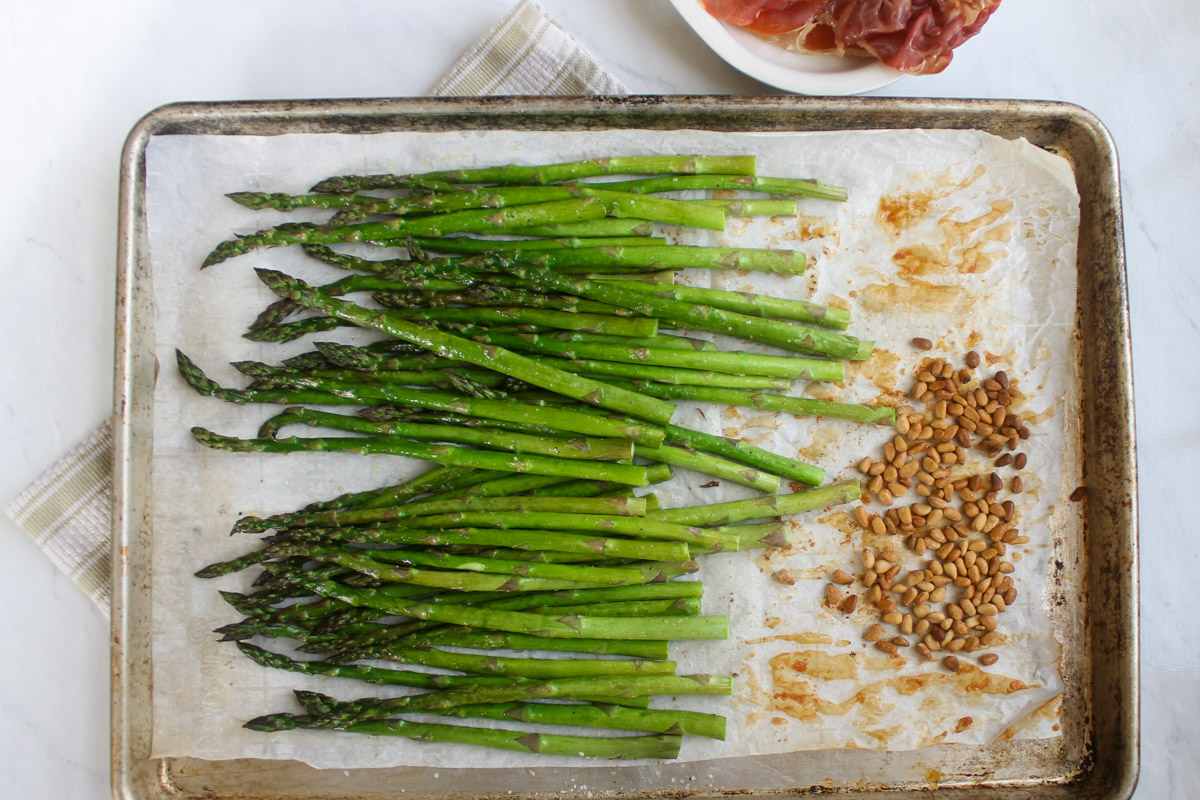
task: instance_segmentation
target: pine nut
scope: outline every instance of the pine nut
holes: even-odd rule
[[[959,660],[955,656],[951,655],[945,657],[942,662],[946,669],[952,672],[958,672],[960,668]]]
[[[876,648],[891,656],[896,656],[898,653],[898,649],[896,645],[889,641],[880,641],[875,644]]]
[[[851,594],[842,601],[839,607],[842,612],[848,614],[853,613],[857,606],[857,595]]]
[[[834,584],[847,585],[852,584],[854,579],[847,573],[844,570],[838,569],[833,571],[831,578]]]
[[[839,588],[834,584],[831,583],[826,585],[825,594],[826,604],[832,607],[837,606],[843,601],[843,594]]]
[[[876,642],[882,639],[885,634],[885,629],[878,623],[874,623],[867,631],[865,635],[866,642]]]
[[[998,661],[998,656],[993,653],[988,653],[980,656],[979,661],[983,666],[990,666],[994,664]]]

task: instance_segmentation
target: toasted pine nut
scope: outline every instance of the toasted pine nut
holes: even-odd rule
[[[839,569],[833,571],[831,578],[834,584],[847,585],[852,584],[854,580],[846,571]]]

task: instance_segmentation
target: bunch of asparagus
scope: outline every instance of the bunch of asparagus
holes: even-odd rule
[[[794,380],[841,382],[844,360],[868,358],[873,344],[846,335],[847,312],[815,303],[676,285],[674,270],[724,268],[799,273],[807,266],[802,252],[673,245],[653,235],[658,223],[722,231],[727,215],[796,214],[794,198],[845,199],[844,190],[814,181],[755,176],[753,157],[635,156],[529,167],[511,166],[409,175],[346,176],[322,181],[306,196],[237,192],[230,197],[249,208],[336,208],[328,223],[288,223],[219,244],[204,266],[266,246],[301,244],[308,255],[350,274],[318,287],[266,268],[257,275],[279,298],[250,325],[249,339],[278,342],[346,326],[382,333],[385,338],[359,347],[329,342],[275,365],[253,361],[234,364],[253,381],[243,389],[221,387],[178,351],[180,373],[198,392],[233,402],[286,405],[249,440],[193,428],[197,441],[214,449],[280,453],[310,450],[399,455],[438,465],[406,483],[324,500],[287,514],[240,519],[233,532],[268,534],[257,549],[197,573],[210,578],[261,565],[255,593],[222,595],[246,618],[218,630],[263,666],[428,690],[394,699],[366,698],[348,703],[311,692],[297,692],[304,714],[272,714],[246,724],[256,730],[320,728],[551,753],[615,758],[674,757],[684,733],[723,738],[722,717],[647,708],[650,695],[729,694],[729,677],[677,674],[666,653],[668,640],[724,638],[726,618],[699,614],[700,582],[689,579],[701,554],[784,544],[783,517],[859,498],[857,481],[777,495],[782,482],[820,486],[824,471],[764,449],[672,424],[676,400],[697,400],[869,423],[891,424],[893,409],[789,396]],[[676,466],[760,491],[752,500],[670,509],[632,491],[668,479]],[[645,736],[577,736],[412,720],[413,713],[639,731]],[[768,193],[775,199],[674,200],[658,194],[698,189]],[[403,246],[408,257],[382,260],[331,250],[335,242]],[[247,643],[254,636],[290,639],[321,660],[300,660]],[[779,348],[775,355],[723,350],[697,332]],[[289,425],[306,425],[350,434],[304,438],[279,435]],[[444,671],[396,669],[352,663],[374,659]],[[586,177],[645,176],[633,180],[589,182]],[[530,651],[529,657],[497,656],[493,651]],[[368,292],[372,303],[343,299]]]

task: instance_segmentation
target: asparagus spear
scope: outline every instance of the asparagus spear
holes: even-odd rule
[[[586,603],[595,604],[641,600],[656,600],[699,599],[704,589],[699,581],[671,581],[617,587],[565,590],[550,592],[516,594],[508,593],[499,598],[479,600],[478,605],[500,610],[518,611]],[[407,636],[418,642],[431,623],[416,623],[407,631],[398,626],[390,630],[358,637],[356,641],[344,643],[336,652],[326,656],[329,661],[350,661],[378,656],[386,658],[386,646]],[[583,643],[594,652],[666,659],[666,642],[568,639],[564,642]],[[548,638],[510,632],[490,631],[472,631],[472,636],[494,636],[486,647],[504,649],[560,649],[565,646]],[[439,595],[434,598],[443,602],[460,602],[475,605],[474,597],[486,597],[481,593],[473,593],[466,597]],[[469,629],[453,626],[443,626],[440,630],[453,637]],[[473,646],[462,639],[458,639],[462,646]],[[443,641],[447,646],[453,642]]]
[[[453,675],[357,665],[337,664],[326,661],[302,661],[292,659],[246,642],[238,642],[237,646],[243,653],[262,666],[306,674],[345,678],[381,685],[395,685],[429,689],[465,688],[485,686],[508,686],[516,684],[535,685],[538,680],[527,676],[495,674]]]
[[[605,216],[606,212],[603,202],[593,197],[574,199],[496,209],[468,210],[415,218],[396,218],[381,222],[368,222],[341,226],[329,229],[315,224],[290,223],[220,243],[202,262],[203,268],[262,247],[283,245],[370,241],[389,241],[409,235],[438,236],[463,232],[483,232],[494,233],[531,225],[592,219]]]
[[[561,532],[518,529],[461,528],[439,529],[400,528],[383,525],[354,531],[351,541],[396,545],[423,545],[433,547],[449,547],[459,545],[490,545],[537,552],[548,550],[557,552],[574,553],[595,558],[629,558],[659,561],[684,561],[691,557],[686,544],[674,542],[633,540],[615,537],[585,536]]]
[[[464,467],[435,467],[401,483],[360,492],[349,492],[328,500],[312,502],[305,506],[306,511],[327,510],[337,508],[346,508],[378,502],[383,497],[387,503],[402,502],[430,491],[430,487],[461,489],[489,479],[488,472]],[[542,478],[555,481],[556,477]],[[500,473],[496,473],[491,477],[498,477]]]
[[[538,185],[603,175],[640,175],[655,174],[704,175],[708,174],[731,175],[754,175],[756,159],[752,156],[679,155],[675,156],[633,156],[611,157],[533,166],[511,165],[432,172],[406,176],[385,175],[367,176],[344,176],[325,179],[311,189],[315,192],[355,192],[369,189],[408,188],[412,179],[440,181],[453,184],[468,183],[492,183],[506,185]]]
[[[529,325],[540,327],[627,336],[655,336],[658,330],[658,321],[654,319],[611,315],[570,309],[558,310],[547,307],[507,306],[476,306],[471,308],[442,307],[410,308],[384,303],[390,307],[388,318],[415,321],[446,321],[476,324]],[[389,295],[377,292],[375,299],[389,299]]]
[[[463,512],[522,512],[573,513],[604,516],[645,516],[645,501],[639,498],[566,498],[544,497],[459,496],[455,497],[437,497],[404,505],[282,514],[260,519],[256,517],[245,517],[234,526],[234,533],[255,532],[276,528],[296,528],[307,527],[330,528],[354,525],[366,525],[413,518]]]
[[[791,381],[784,378],[756,375],[734,375],[708,370],[693,370],[644,364],[604,361],[592,359],[557,359],[539,356],[540,361],[574,373],[603,380],[607,378],[622,378],[634,380],[649,380],[659,383],[677,384],[744,389],[763,389],[786,390],[791,387]]]
[[[287,425],[297,423],[382,436],[426,441],[462,443],[525,454],[535,454],[571,459],[615,461],[632,459],[635,451],[633,443],[623,439],[567,439],[508,432],[493,428],[427,425],[418,423],[398,422],[373,422],[362,418],[294,407],[268,420],[258,431],[260,438],[275,438],[279,429]]]
[[[576,239],[631,238],[639,237],[656,240],[643,242],[647,244],[661,243],[661,239],[653,237],[654,225],[652,221],[633,218],[606,217],[581,223],[560,223],[517,229],[510,232],[518,235],[557,238],[566,237]],[[638,244],[636,241],[627,244]]]
[[[824,472],[818,467],[765,450],[743,441],[709,434],[674,425],[668,425],[664,427],[668,443],[714,455],[753,466],[767,473],[813,485],[819,485],[823,479]],[[471,421],[467,418],[451,414],[435,414],[421,413],[414,415],[414,421],[435,422],[454,425],[471,425]],[[520,431],[548,433],[550,429],[538,424],[496,423],[499,427]],[[561,407],[551,403],[541,403],[546,408]],[[542,402],[526,396],[525,402]],[[599,413],[589,408],[589,413]],[[651,482],[657,482],[651,474]]]
[[[625,413],[660,424],[669,421],[674,411],[674,404],[650,399],[625,390],[611,391],[612,387],[551,368],[525,357],[501,348],[487,346],[401,320],[323,295],[302,282],[275,271],[258,269],[259,277],[277,294],[294,299],[332,315],[420,345],[444,357],[455,358],[497,371],[523,381],[593,405]]]
[[[488,650],[508,650],[562,652],[593,655],[618,656],[664,661],[668,659],[669,643],[665,641],[644,640],[558,639],[508,632],[475,630],[458,626],[443,625],[408,634],[359,654],[357,658],[391,660],[391,650],[395,647],[424,648],[436,646]],[[679,600],[675,601],[630,601],[647,606],[656,603],[665,607],[661,612],[639,614],[643,616],[671,615],[680,613],[678,603],[698,609],[698,600]],[[536,613],[555,613],[555,607],[535,607],[528,609]]]
[[[718,206],[725,210],[727,216],[743,217],[766,216],[796,216],[798,212],[796,200],[730,199],[702,199],[688,201],[696,204]]]
[[[653,447],[642,445],[635,445],[635,452],[638,456],[679,467],[689,469],[770,493],[776,492],[780,484],[780,476],[767,473],[745,465],[719,458],[710,454],[668,445]]]
[[[500,720],[509,719],[527,723],[586,726],[682,735],[692,734],[723,740],[725,736],[725,719],[717,715],[683,710],[634,709],[618,706],[510,702],[509,703],[460,706],[433,712],[463,718],[477,717]]]
[[[727,619],[723,616],[606,617],[570,616],[560,618],[527,612],[423,602],[391,598],[376,590],[352,587],[328,580],[306,580],[306,587],[323,596],[335,598],[355,606],[368,606],[388,613],[422,620],[555,638],[578,638],[648,640],[695,639],[721,639],[727,636]],[[588,694],[618,694],[605,691],[587,691]]]
[[[794,379],[840,382],[844,379],[843,362],[812,358],[763,355],[738,351],[715,351],[619,344],[585,341],[565,341],[560,337],[531,334],[480,333],[471,336],[474,340],[511,349],[574,360],[585,359],[708,370],[737,375],[755,375]]]
[[[741,292],[735,292],[681,285],[662,286],[623,280],[614,276],[610,278],[601,277],[596,279],[605,282],[610,282],[631,292],[647,294],[729,310],[752,316],[775,317],[844,330],[848,327],[850,317],[849,312],[839,308],[809,302]]]
[[[585,269],[623,268],[625,272],[646,269],[710,268],[738,269],[797,274],[804,272],[806,264],[805,254],[801,251],[680,245],[661,245],[633,247],[584,247],[525,252],[521,251],[504,255],[507,262],[515,264],[529,264],[553,270],[578,272]]]
[[[416,722],[398,719],[364,721],[340,728],[348,732],[375,735],[401,736],[423,742],[467,744],[521,752],[623,760],[636,759],[668,759],[677,757],[682,736],[660,734],[639,736],[601,737],[580,736]]]
[[[661,523],[658,518],[623,517],[578,513],[541,512],[537,511],[500,512],[464,511],[402,520],[395,523],[407,527],[496,527],[566,531],[591,531],[624,536],[680,542],[700,546],[731,550],[737,548],[737,537],[708,529]]]
[[[750,520],[790,515],[855,501],[860,498],[862,490],[860,482],[854,480],[790,494],[772,495],[714,504],[668,509],[650,513],[650,518],[686,525],[723,525]]]
[[[551,564],[507,561],[424,552],[417,550],[368,550],[330,546],[283,545],[278,551],[285,555],[305,555],[315,559],[338,564],[383,580],[472,591],[501,591],[530,590],[534,587],[519,585],[521,581],[505,582],[502,578],[508,575],[594,585],[627,585],[647,582],[641,570],[621,567],[603,567],[584,564]],[[455,572],[478,573],[481,577],[496,578],[496,588],[483,588],[486,581],[473,582],[470,575],[456,575]],[[428,571],[410,565],[437,566],[430,583],[421,582],[422,575]],[[443,585],[437,582],[442,576],[451,577],[461,584],[471,584],[473,588],[468,589],[463,585]],[[546,586],[533,590],[584,588],[569,586]]]
[[[318,451],[395,455],[440,463],[484,469],[586,478],[598,478],[628,485],[648,486],[644,468],[607,462],[582,462],[578,460],[536,455],[512,455],[500,452],[473,450],[445,445],[432,445],[401,439],[338,437],[262,439],[241,439],[217,434],[201,427],[194,427],[191,432],[196,440],[209,448],[234,452],[256,452],[279,453]]]
[[[510,422],[540,422],[566,432],[609,438],[627,438],[639,443],[660,445],[665,435],[661,428],[639,424],[630,424],[565,409],[532,409],[511,401],[463,397],[443,392],[418,390],[395,386],[376,387],[344,384],[325,380],[314,380],[307,384],[314,391],[292,390],[243,391],[226,389],[213,382],[182,352],[176,351],[179,369],[186,381],[201,394],[216,396],[235,403],[262,402],[292,405],[303,403],[319,405],[351,404],[360,405],[397,405],[431,409]]]
[[[824,329],[807,327],[707,306],[696,305],[652,294],[642,294],[611,283],[574,278],[544,268],[518,263],[502,267],[516,276],[552,290],[581,296],[635,310],[644,314],[674,321],[695,329],[734,335],[760,342],[802,352],[859,360],[869,357],[874,344]],[[655,248],[639,248],[636,250],[651,250]]]
[[[845,201],[847,197],[846,189],[809,179],[782,178],[750,175],[665,175],[640,179],[605,183],[618,191],[641,193],[657,193],[690,190],[735,190],[761,192],[784,196]]]
[[[799,415],[839,419],[890,426],[895,424],[895,409],[891,407],[844,403],[824,400],[734,389],[658,383],[651,381],[619,381],[611,379],[617,385],[665,399],[680,399],[722,403],[744,407],[749,407]]]
[[[664,694],[673,695],[727,695],[732,693],[732,678],[703,674],[678,676],[659,675],[637,676],[602,676],[553,679],[531,684],[482,686],[457,688],[384,700],[373,698],[338,704],[321,716],[302,720],[290,715],[271,715],[253,720],[245,726],[255,730],[271,731],[304,727],[328,729],[352,725],[370,719],[382,719],[396,714],[445,709],[481,703],[510,702],[516,700],[570,698],[585,695],[602,695],[618,697]]]

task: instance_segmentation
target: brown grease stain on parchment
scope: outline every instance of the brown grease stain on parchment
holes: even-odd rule
[[[998,741],[1007,741],[1019,733],[1031,731],[1044,722],[1050,723],[1053,730],[1059,731],[1063,700],[1063,694],[1054,696],[1006,729],[998,737]]]
[[[953,181],[948,173],[937,176],[930,187],[919,190],[897,192],[881,197],[878,205],[877,220],[881,227],[895,238],[927,216],[935,202],[949,196],[958,190],[967,188],[985,174],[986,168],[981,164],[977,166],[973,174],[962,181]]]
[[[806,632],[790,634],[782,634],[747,640],[746,644],[752,645],[765,643],[773,641],[787,641],[799,644],[833,644],[832,638],[829,634]]]
[[[869,358],[862,361],[848,361],[844,363],[845,383],[853,384],[856,378],[860,376],[870,381],[874,386],[887,392],[893,392],[898,390],[898,383],[901,373],[901,360],[899,355],[883,348],[875,347]]]
[[[850,514],[843,510],[835,510],[817,519],[818,522],[833,528],[843,535],[843,544],[852,543],[861,530]]]
[[[988,211],[972,219],[960,220],[954,218],[962,209],[956,206],[936,221],[942,237],[940,242],[923,242],[901,247],[891,257],[898,270],[898,285],[870,284],[859,293],[864,310],[877,312],[900,309],[915,313],[934,314],[960,314],[967,311],[976,298],[959,285],[938,286],[929,280],[946,273],[977,274],[989,271],[997,261],[1008,256],[1007,250],[996,248],[995,244],[1009,242],[1015,229],[1015,222],[1002,220],[1013,208],[1010,200],[992,201]],[[934,205],[957,191],[967,188],[987,172],[980,164],[971,176],[957,182],[947,173],[934,178],[930,186],[918,190],[898,191],[880,198],[875,219],[882,229],[896,239],[934,213]]]
[[[974,274],[986,272],[1000,259],[1009,255],[1006,250],[986,250],[992,243],[1009,241],[1015,224],[1011,221],[998,224],[1014,205],[1009,199],[991,202],[990,210],[975,218],[963,221],[954,219],[960,208],[953,209],[937,221],[943,235],[943,241],[937,245],[918,244],[898,249],[893,255],[900,277],[906,281],[939,274],[954,270],[961,274]],[[971,242],[982,229],[982,234],[977,241]]]
[[[803,650],[778,654],[769,660],[773,690],[755,686],[751,698],[755,704],[769,712],[781,713],[803,722],[818,723],[823,716],[843,716],[857,709],[861,716],[860,731],[884,742],[889,738],[888,730],[879,728],[879,722],[893,706],[882,699],[883,692],[890,689],[902,696],[913,696],[928,690],[953,689],[964,695],[1006,695],[1032,688],[1022,681],[966,664],[956,673],[938,671],[909,675],[901,675],[864,684],[845,700],[835,701],[822,697],[815,682],[842,680],[858,681],[861,669],[888,670],[903,666],[905,662],[901,658],[869,659],[858,653],[828,653],[816,650]],[[960,733],[975,722],[961,716],[956,726]],[[930,695],[924,701],[941,705],[940,698]],[[935,738],[940,740],[946,733],[942,732]]]
[[[900,309],[918,313],[964,313],[969,310],[975,300],[958,285],[940,286],[919,282],[914,285],[871,284],[863,288],[858,294],[861,305],[864,310],[874,312],[882,312]]]
[[[815,430],[808,444],[797,451],[797,457],[801,460],[810,463],[819,463],[824,457],[826,452],[840,445],[842,438],[841,434],[835,429],[822,427]]]

